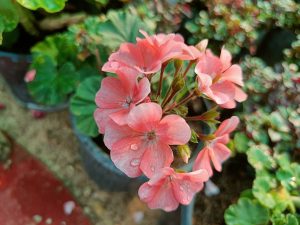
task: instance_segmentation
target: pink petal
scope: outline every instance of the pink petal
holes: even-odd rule
[[[173,191],[176,198],[181,204],[187,205],[191,202],[194,197],[195,194],[200,191],[203,187],[203,183],[207,181],[209,178],[209,176],[206,170],[199,170],[189,173],[177,173],[174,177],[172,181]]]
[[[112,146],[117,142],[123,139],[128,138],[139,136],[141,134],[134,131],[129,127],[127,125],[121,126],[111,121],[107,126],[105,130],[104,139],[104,143],[108,149],[112,149]]]
[[[235,91],[235,87],[231,82],[227,81],[222,81],[224,82],[219,82],[212,85],[210,88],[213,94],[214,95],[210,95],[206,93],[208,97],[212,98],[217,104],[223,104],[233,99],[234,99]]]
[[[143,155],[140,167],[144,174],[149,178],[150,178],[161,169],[165,167],[169,167],[173,161],[174,157],[173,158],[173,153],[170,147],[164,143],[160,142],[160,143],[148,145],[147,149]]]
[[[231,66],[231,62],[232,58],[231,53],[223,47],[221,51],[220,58],[221,61],[223,66],[222,70],[224,71],[230,67]]]
[[[165,181],[162,185],[156,186],[152,186],[147,183],[144,184],[140,187],[138,192],[141,199],[142,200],[146,202],[151,209],[162,209],[168,212],[175,210],[177,208],[179,204],[174,195],[172,190],[172,186],[169,180],[170,179],[165,179]]]
[[[226,70],[222,73],[221,79],[223,80],[227,80],[232,82],[238,85],[242,86],[244,85],[242,75],[242,70],[240,66],[236,64],[235,64],[231,66]]]
[[[239,118],[236,116],[232,116],[232,117],[228,119],[223,121],[216,131],[215,134],[215,136],[219,137],[230,133],[235,130],[237,126],[239,123]]]
[[[212,84],[212,78],[208,75],[202,73],[198,73],[197,77],[198,87],[200,91],[204,91],[207,92],[211,86]]]
[[[113,121],[119,125],[125,125],[127,124],[127,120],[129,113],[130,110],[128,109],[121,109],[117,111],[108,115]]]
[[[149,80],[146,78],[144,78],[140,80],[136,89],[135,88],[135,93],[133,95],[133,100],[136,104],[141,102],[150,94],[151,90],[151,88]]]
[[[211,166],[209,153],[209,149],[210,148],[206,147],[202,149],[198,155],[195,161],[193,168],[194,171],[197,170],[203,169],[207,171],[209,176],[212,176],[213,174],[212,168]]]
[[[105,130],[108,125],[108,124],[113,123],[109,116],[110,115],[115,112],[119,110],[117,109],[99,109],[99,108],[95,110],[94,114],[94,118],[99,130],[99,133],[104,134]]]
[[[156,132],[159,137],[161,141],[169,145],[182,145],[187,143],[190,139],[191,135],[191,131],[189,126],[184,119],[177,115],[166,115],[160,122],[156,130]]]
[[[141,160],[143,155],[146,150],[145,146],[143,145],[141,137],[137,136],[138,137],[127,137],[113,144],[111,150],[110,154],[112,160],[116,166],[118,168],[128,176],[131,177],[136,177],[141,176],[142,172],[140,168]]]
[[[95,101],[96,101],[97,106],[103,108],[118,108],[122,107],[122,104],[125,103],[127,94],[123,87],[121,82],[119,79],[112,77],[107,77],[102,80],[102,81],[100,90],[97,92]]]
[[[216,170],[220,172],[222,169],[222,165],[221,167],[222,162],[223,162],[227,159],[228,159],[231,153],[231,151],[224,145],[220,143],[215,143],[211,149],[210,148],[209,154],[214,166]]]
[[[237,87],[235,87],[235,100],[239,102],[242,102],[246,100],[247,99],[247,95],[241,88]]]
[[[164,182],[163,180],[167,177],[173,174],[174,174],[174,169],[170,167],[166,167],[156,172],[151,178],[148,182],[148,184],[153,185],[160,185]]]
[[[205,51],[207,52],[205,56],[198,60],[200,61],[196,64],[195,71],[197,74],[204,73],[209,75],[213,77],[219,74],[221,74],[222,70],[222,63],[220,59],[212,54],[213,53],[209,53],[209,51]]]
[[[35,78],[36,74],[36,70],[35,69],[31,69],[33,70],[30,70],[25,74],[24,81],[28,83],[29,82],[33,81]]]
[[[133,129],[137,131],[142,132],[154,131],[162,116],[162,110],[159,104],[153,103],[149,102],[151,103],[142,103],[131,110],[128,117],[128,125]]]
[[[219,105],[223,108],[229,109],[232,109],[236,107],[236,102],[233,100],[231,100],[223,104],[221,104]]]

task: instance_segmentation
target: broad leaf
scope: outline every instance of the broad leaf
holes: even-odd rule
[[[64,8],[66,0],[17,0],[17,2],[26,8],[33,10],[35,10],[39,8],[43,8],[46,11],[52,13],[60,11]]]
[[[77,129],[81,132],[87,135],[92,136],[98,136],[98,129],[93,116],[94,112],[96,108],[95,100],[95,96],[100,87],[100,85],[102,78],[101,76],[94,76],[88,78],[81,83],[78,87],[74,95],[71,100],[71,104],[70,109],[75,118],[75,124]]]
[[[268,223],[269,219],[269,213],[268,209],[264,208],[263,206],[256,202],[246,198],[240,198],[237,204],[233,205],[230,206],[225,212],[225,220],[227,225],[265,225]]]

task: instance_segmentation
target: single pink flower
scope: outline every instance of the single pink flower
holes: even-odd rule
[[[150,92],[150,84],[148,78],[142,78],[138,83],[137,77],[119,72],[118,78],[112,77],[107,77],[102,80],[101,87],[97,94],[95,100],[98,107],[94,113],[94,117],[99,129],[99,133],[104,133],[106,127],[112,120],[119,125],[127,124],[127,118],[130,111],[136,104],[140,103],[146,99]]]
[[[160,34],[149,36],[145,31],[141,30],[140,31],[144,36],[150,45],[151,45],[160,52],[161,56],[161,59],[162,63],[172,58],[183,60],[194,60],[201,56],[201,52],[195,47],[186,45],[182,36],[178,34],[170,33],[172,34]],[[143,39],[138,38],[137,41],[142,41]]]
[[[215,134],[215,139],[211,141],[201,150],[196,159],[193,168],[193,170],[205,169],[211,177],[213,174],[211,163],[213,164],[215,169],[220,172],[222,169],[221,165],[230,155],[231,151],[226,146],[226,145],[229,141],[229,135],[237,126],[239,122],[239,118],[235,116],[232,117],[222,122],[218,129],[215,131],[214,136]]]
[[[195,194],[200,191],[203,187],[203,183],[208,180],[209,176],[205,170],[199,170],[188,173],[176,173],[173,169],[169,167],[165,167],[155,174],[149,181],[145,183],[140,187],[138,192],[140,199],[148,204],[149,208],[154,209],[162,209],[166,211],[173,211],[178,207],[179,203],[187,205],[191,202]]]
[[[231,66],[231,54],[227,50],[223,48],[221,52],[220,59],[207,50],[205,56],[200,59],[196,66],[195,71],[197,75],[198,87],[200,91],[213,100],[223,108],[234,108],[236,105],[235,101],[241,102],[246,100],[247,96],[242,90],[239,86],[243,86],[242,75],[242,71],[239,65],[235,64]]]
[[[151,45],[149,44],[147,40],[144,39],[139,41],[135,44],[131,43],[126,43],[122,44],[117,52],[110,54],[109,61],[104,64],[102,68],[103,71],[116,73],[117,70],[124,68],[128,68],[136,71],[143,74],[150,74],[155,73],[160,70],[162,62],[161,61],[161,53]]]
[[[29,82],[33,81],[35,78],[36,74],[36,70],[35,69],[31,69],[33,70],[30,70],[25,74],[24,81],[28,83]]]
[[[155,103],[142,103],[131,110],[127,119],[127,125],[121,126],[113,123],[108,126],[105,131],[104,140],[105,145],[111,150],[110,154],[113,162],[117,167],[130,177],[136,177],[142,174],[142,172],[148,177],[150,177],[161,168],[170,166],[173,160],[173,154],[170,145],[182,145],[187,143],[191,136],[191,131],[189,126],[184,119],[176,115],[168,115],[162,118],[162,111],[161,106]]]

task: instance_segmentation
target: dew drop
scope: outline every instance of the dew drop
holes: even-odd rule
[[[184,189],[183,185],[179,185],[181,186],[179,187],[182,192]]]
[[[140,164],[140,160],[138,159],[133,159],[130,163],[130,165],[135,167],[139,165]]]
[[[151,171],[154,172],[155,171],[155,167],[154,166],[150,166]]]
[[[135,151],[135,150],[139,149],[138,148],[137,144],[132,144],[131,146],[130,144],[130,149]]]

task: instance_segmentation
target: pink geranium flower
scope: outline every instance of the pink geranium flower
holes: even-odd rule
[[[220,172],[222,169],[221,164],[229,157],[231,152],[226,146],[226,145],[229,141],[229,135],[237,126],[239,122],[239,121],[238,117],[234,116],[222,122],[218,129],[215,131],[214,136],[215,134],[215,139],[211,141],[201,150],[196,159],[194,165],[193,170],[205,169],[211,177],[213,174],[211,163],[211,161],[215,169]]]
[[[111,77],[107,77],[102,80],[101,88],[96,95],[96,99],[95,100],[98,107],[94,113],[94,117],[99,129],[99,133],[104,133],[107,125],[113,121],[119,125],[123,125],[127,123],[127,118],[130,111],[136,104],[140,103],[147,98],[150,92],[150,84],[148,78],[143,78],[138,83],[137,77],[119,72],[118,78]]]
[[[170,165],[173,160],[173,154],[170,145],[182,145],[187,143],[191,136],[191,131],[189,126],[184,119],[176,115],[169,115],[162,118],[162,110],[159,104],[153,103],[142,103],[131,110],[127,119],[127,125],[121,126],[114,124],[107,126],[104,137],[104,142],[111,151],[110,153],[112,160],[117,167],[130,177],[136,177],[142,174],[142,171],[146,176],[150,177],[161,168],[170,166]]]
[[[246,100],[247,96],[242,90],[239,86],[243,86],[242,75],[242,71],[239,65],[235,64],[231,66],[231,54],[227,50],[223,48],[221,52],[220,59],[207,50],[205,56],[200,59],[196,66],[195,71],[197,75],[198,87],[201,92],[213,100],[218,104],[225,108],[234,108],[236,105],[235,101],[241,102]]]
[[[171,167],[167,167],[162,169],[152,177],[149,181],[145,183],[140,187],[138,192],[140,199],[148,204],[149,208],[154,209],[160,208],[166,211],[170,211],[174,210],[178,207],[179,203],[186,205],[190,203],[196,193],[200,191],[203,187],[203,182],[207,181],[209,177],[205,170],[200,170],[188,173],[176,173]]]

